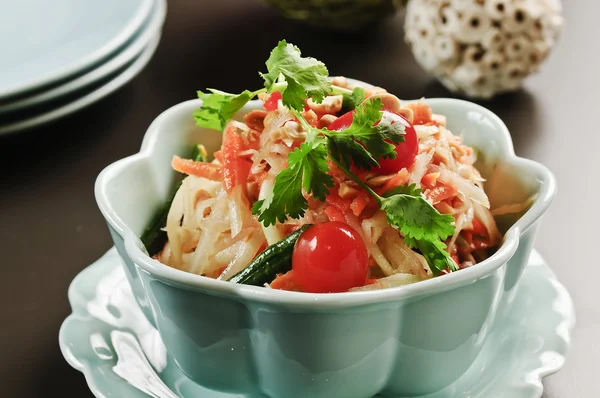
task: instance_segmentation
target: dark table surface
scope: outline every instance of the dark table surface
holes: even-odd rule
[[[164,34],[156,55],[142,73],[122,89],[85,110],[53,124],[12,136],[0,137],[0,251],[2,255],[0,301],[0,353],[0,397],[92,397],[82,374],[70,368],[60,354],[56,335],[62,321],[70,312],[66,291],[73,277],[112,246],[108,231],[94,200],[93,185],[97,175],[108,163],[137,152],[148,124],[164,109],[195,96],[195,90],[211,86],[233,92],[261,85],[256,71],[261,69],[269,51],[283,37],[327,64],[331,74],[350,76],[385,87],[402,98],[451,95],[417,66],[403,41],[402,14],[360,34],[343,35],[317,31],[285,20],[255,1],[192,0],[170,0]],[[559,192],[543,223],[536,246],[571,293],[577,309],[577,322],[565,368],[544,380],[544,397],[600,397],[600,385],[595,378],[600,363],[600,316],[597,248],[600,192],[598,175],[600,103],[600,50],[597,17],[600,13],[600,1],[567,1],[565,5],[566,28],[558,47],[540,73],[528,79],[523,90],[482,104],[504,119],[512,133],[517,154],[545,163],[557,176]]]

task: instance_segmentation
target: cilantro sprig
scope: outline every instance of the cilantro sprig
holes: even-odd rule
[[[203,102],[202,107],[194,112],[194,117],[198,126],[219,130],[223,130],[227,124],[244,105],[263,90],[259,90],[252,92],[246,90],[239,94],[232,94],[214,89],[208,89],[209,93],[198,91],[198,96]]]
[[[313,58],[305,58],[301,56],[301,52],[297,47],[282,40],[272,52],[266,63],[268,74],[259,73],[265,82],[266,89],[270,92],[276,86],[282,93],[282,103],[288,107],[297,111],[303,111],[306,98],[312,98],[315,102],[319,103],[332,92],[331,84],[328,79],[328,71],[325,65],[321,62]],[[281,83],[285,84],[284,90],[281,90],[282,87]]]
[[[307,207],[307,201],[303,192],[313,195],[317,200],[324,201],[329,192],[329,188],[333,187],[333,179],[328,173],[329,169],[327,158],[342,166],[348,174],[351,163],[365,170],[379,166],[378,160],[382,158],[395,158],[395,146],[385,140],[395,143],[403,142],[405,132],[403,124],[388,125],[384,122],[377,124],[382,119],[381,100],[377,98],[368,100],[357,106],[352,123],[345,131],[333,131],[312,127],[298,111],[293,111],[307,133],[306,141],[288,156],[288,167],[278,174],[275,180],[272,196],[255,203],[252,210],[266,226],[284,221],[287,217],[296,218],[303,216]]]
[[[381,110],[383,106],[380,98],[368,100],[357,106],[353,116],[352,124],[346,130],[340,131],[319,130],[328,138],[328,148],[331,157],[347,167],[353,164],[360,169],[367,170],[379,166],[379,159],[385,158],[394,159],[396,154],[394,145],[404,141],[405,125],[398,123],[392,124],[390,119]]]
[[[353,110],[364,100],[365,94],[365,90],[361,87],[356,87],[349,93],[343,93],[343,100],[341,113],[345,113]]]
[[[317,200],[324,201],[330,189],[334,185],[333,178],[328,174],[327,153],[323,138],[316,136],[313,140],[302,143],[299,147],[288,155],[288,167],[277,175],[272,192],[266,199],[255,202],[252,209],[253,214],[258,214],[258,219],[267,226],[278,222],[284,222],[287,217],[296,218],[303,216],[308,206],[307,200],[303,193],[312,194]]]
[[[404,235],[407,246],[420,251],[426,259],[432,271],[436,275],[447,268],[453,271],[458,270],[458,266],[450,256],[443,241],[454,234],[455,229],[453,216],[448,214],[440,214],[422,195],[422,190],[417,188],[415,184],[400,186],[380,196],[343,165],[338,163],[337,166],[342,169],[345,173],[376,199],[381,208],[385,212],[388,223]]]
[[[203,101],[201,107],[193,113],[198,126],[222,131],[226,125],[244,105],[260,93],[278,91],[282,93],[282,102],[285,107],[301,112],[304,108],[306,99],[310,98],[319,103],[334,90],[328,79],[328,70],[323,63],[313,58],[301,56],[301,52],[297,47],[282,40],[271,53],[266,63],[268,73],[259,73],[264,81],[264,88],[254,91],[246,90],[239,94],[233,94],[214,89],[208,89],[209,93],[198,91],[198,97]],[[336,91],[343,92],[350,91],[337,87]]]
[[[380,203],[382,208],[386,213],[390,225],[394,226],[406,237],[413,238],[419,240],[431,241],[444,240],[454,233],[453,216],[448,214],[440,214],[422,195],[422,190],[416,187],[416,184],[398,186],[382,196],[374,194]]]
[[[396,155],[395,146],[404,140],[404,124],[394,122],[382,109],[381,100],[377,98],[364,100],[365,90],[357,87],[352,91],[331,85],[328,79],[328,70],[322,62],[310,57],[303,57],[298,47],[281,40],[266,62],[267,72],[260,74],[264,81],[264,87],[255,91],[246,90],[239,94],[232,94],[210,88],[207,93],[199,91],[198,95],[203,101],[202,106],[194,114],[196,122],[201,127],[223,130],[226,125],[245,104],[260,93],[280,91],[282,104],[292,111],[307,133],[307,138],[300,146],[288,155],[288,167],[277,175],[272,192],[264,199],[254,203],[252,211],[265,226],[272,225],[290,218],[298,218],[303,216],[308,207],[307,196],[312,195],[316,200],[323,201],[335,184],[329,172],[329,161],[334,164],[376,199],[380,207],[385,213],[389,224],[402,233],[408,246],[422,252],[435,275],[447,268],[455,271],[458,267],[447,252],[443,241],[454,233],[454,218],[450,215],[441,215],[423,196],[421,190],[414,185],[399,187],[381,197],[351,171],[352,166],[365,171],[379,166],[379,160],[387,158],[394,159]],[[308,98],[318,103],[331,93],[343,94],[343,106],[347,111],[354,110],[352,123],[346,130],[334,131],[312,127],[301,114]]]

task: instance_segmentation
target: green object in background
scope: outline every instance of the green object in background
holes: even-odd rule
[[[365,26],[390,16],[394,15],[396,11],[406,0],[261,0],[262,2],[275,9],[287,18],[302,21],[312,25],[324,28],[343,31],[350,31],[357,30]]]

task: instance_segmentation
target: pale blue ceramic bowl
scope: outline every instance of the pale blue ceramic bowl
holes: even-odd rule
[[[96,183],[96,199],[108,225],[138,303],[152,324],[157,327],[170,355],[190,378],[208,388],[239,393],[263,393],[273,397],[327,397],[364,398],[377,394],[400,396],[420,395],[441,389],[460,377],[478,356],[494,319],[510,308],[510,301],[530,253],[540,218],[550,204],[555,192],[555,179],[546,168],[535,162],[515,156],[508,130],[498,117],[483,107],[455,99],[426,99],[436,113],[447,115],[449,128],[480,151],[479,168],[488,179],[487,190],[494,207],[537,194],[534,204],[518,221],[500,220],[509,227],[499,251],[487,260],[473,267],[445,276],[403,287],[376,291],[329,294],[312,294],[274,290],[219,281],[187,273],[164,265],[150,258],[138,238],[155,211],[167,198],[175,180],[170,164],[173,154],[186,155],[193,143],[204,143],[210,152],[220,147],[221,133],[196,127],[191,113],[202,104],[199,100],[186,101],[165,111],[150,126],[139,153],[116,162],[101,172]],[[262,106],[256,101],[247,105],[241,113]]]

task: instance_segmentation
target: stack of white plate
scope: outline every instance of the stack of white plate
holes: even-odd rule
[[[157,48],[166,14],[166,0],[0,0],[0,135],[25,130],[62,117],[91,104],[119,88],[136,76],[147,64]]]

